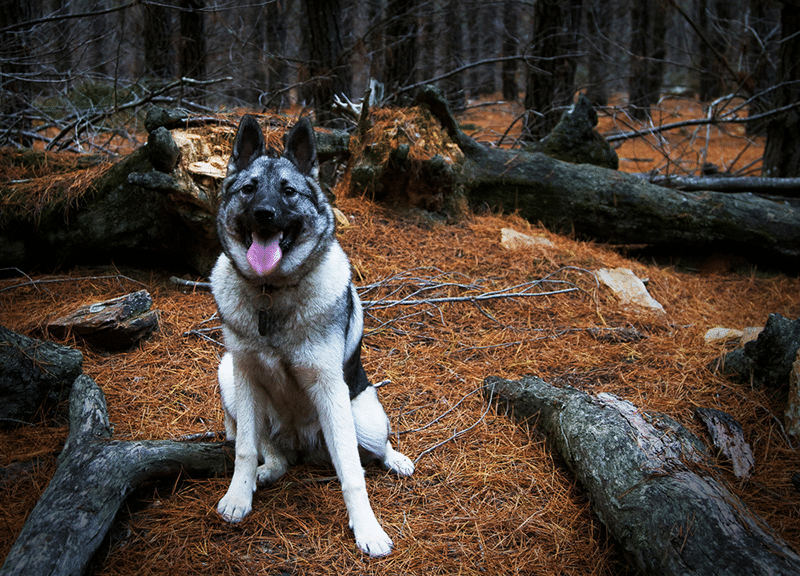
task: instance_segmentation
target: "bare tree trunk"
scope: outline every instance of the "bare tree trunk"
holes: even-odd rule
[[[775,85],[777,52],[775,48],[778,37],[775,30],[779,28],[779,16],[776,11],[769,6],[762,0],[749,0],[750,14],[750,27],[745,32],[746,36],[745,43],[749,76],[744,86],[747,93],[755,98],[748,108],[748,116],[756,116],[769,110],[774,99],[774,95],[766,90]],[[766,124],[763,120],[746,123],[746,128],[748,136],[765,135],[766,131]]]
[[[773,117],[768,126],[767,137],[763,161],[762,175],[776,177],[796,177],[800,175],[800,109],[794,108],[789,111]],[[774,106],[779,107],[800,102],[800,3],[788,2],[782,4],[781,19],[782,39],[780,51],[778,76],[779,86],[775,93]]]
[[[525,125],[524,138],[531,141],[540,139],[547,135],[557,123],[564,109],[573,103],[575,89],[574,76],[576,67],[577,41],[579,32],[582,0],[571,0],[567,2],[556,0],[540,0],[535,3],[534,24],[534,47],[531,54],[532,66],[529,70],[524,105],[529,112]]]
[[[387,4],[387,25],[385,34],[386,42],[386,70],[385,81],[387,92],[392,93],[404,86],[414,83],[416,68],[416,41],[417,33],[416,10],[416,0],[389,0]]]
[[[498,35],[498,26],[496,15],[498,11],[496,5],[492,3],[484,3],[479,1],[466,5],[466,14],[468,34],[469,56],[469,62],[474,63],[494,57],[498,52],[496,42]],[[495,79],[495,72],[496,64],[492,63],[470,68],[468,72],[468,80],[469,92],[473,97],[491,94],[496,90]]]
[[[145,75],[161,80],[171,79],[174,73],[173,62],[172,32],[173,28],[170,11],[163,6],[152,4],[144,4],[141,8],[144,14],[144,55]]]
[[[706,40],[700,44],[701,66],[699,85],[699,98],[704,101],[710,101],[727,92],[727,87],[730,76],[727,64],[725,60],[729,41],[731,10],[731,4],[729,0],[701,0],[698,22]]]
[[[503,6],[503,27],[501,56],[506,57],[516,56],[519,48],[519,29],[520,10],[517,0],[506,0]],[[503,100],[516,101],[519,96],[519,86],[517,80],[518,63],[514,60],[503,61],[501,74]]]
[[[607,37],[612,19],[612,13],[603,0],[590,0],[586,6],[588,43],[587,52],[588,85],[585,93],[594,106],[606,106],[608,102],[608,88],[606,82],[607,71],[606,64],[608,45]]]
[[[665,51],[665,37],[667,24],[665,0],[633,0],[631,14],[631,61],[629,83],[629,113],[634,118],[644,121],[650,114],[650,106],[658,102],[662,85]]]
[[[182,8],[180,15],[179,72],[181,77],[201,80],[205,79],[206,71],[206,52],[204,18],[203,10],[206,0],[180,0],[179,7]],[[183,96],[196,100],[200,99],[199,94],[190,90]]]
[[[277,109],[282,108],[288,104],[288,95],[283,91],[288,84],[288,69],[285,58],[287,47],[287,10],[286,1],[280,2],[268,2],[266,6],[266,41],[268,77],[267,85],[269,90],[267,101],[269,106],[273,106]]]
[[[342,40],[346,36],[343,24],[340,0],[304,0],[305,12],[309,25],[305,28],[309,54],[309,74],[311,82],[311,93],[315,109],[316,119],[319,124],[325,124],[337,119],[331,111],[334,94],[350,95],[350,74],[346,63],[341,60],[344,51]]]
[[[386,55],[384,26],[375,26],[383,18],[384,0],[372,0],[367,3],[367,17],[369,25],[374,27],[372,33],[368,39],[368,46],[370,61],[370,77],[385,83],[385,57]]]
[[[27,148],[33,143],[28,133],[32,124],[27,112],[32,96],[30,80],[33,62],[30,47],[32,43],[31,33],[25,25],[3,34],[0,47],[0,127],[5,133],[0,141],[10,141]],[[32,0],[19,0],[0,3],[0,27],[5,28],[31,21],[37,14],[37,7],[39,3]]]
[[[447,0],[444,10],[444,24],[446,28],[444,36],[444,61],[446,69],[451,70],[463,65],[464,52],[463,47],[463,13],[459,0]],[[455,109],[463,109],[465,105],[464,80],[462,74],[457,74],[441,81],[441,86],[451,106]]]

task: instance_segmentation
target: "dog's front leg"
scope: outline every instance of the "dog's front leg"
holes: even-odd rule
[[[349,522],[359,548],[371,556],[383,556],[390,553],[393,545],[392,541],[377,521],[368,498],[363,469],[360,462],[355,426],[351,410],[347,386],[340,375],[322,373],[310,389],[312,399],[318,411],[321,426],[328,450],[341,483],[343,495],[349,517]]]
[[[255,393],[250,382],[244,378],[241,371],[234,369],[234,376],[239,382],[235,389],[236,417],[235,459],[233,476],[228,491],[218,504],[218,513],[229,522],[239,522],[251,511],[253,494],[257,488],[256,475],[258,460],[258,444],[262,432],[264,417],[254,397]]]

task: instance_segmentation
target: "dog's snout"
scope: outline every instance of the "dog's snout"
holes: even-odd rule
[[[270,207],[260,206],[254,210],[254,217],[257,223],[262,226],[270,226],[274,222],[276,213],[274,209]]]

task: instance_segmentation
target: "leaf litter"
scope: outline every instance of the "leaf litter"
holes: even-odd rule
[[[533,424],[518,424],[485,402],[480,390],[487,375],[515,378],[532,373],[555,385],[615,394],[644,409],[668,414],[707,441],[704,425],[692,415],[700,405],[725,411],[741,423],[756,460],[754,475],[748,482],[737,482],[727,461],[716,462],[734,492],[792,546],[800,548],[800,497],[790,479],[800,468],[800,457],[782,430],[782,401],[766,391],[733,383],[706,368],[726,347],[705,345],[702,334],[716,325],[738,328],[763,325],[769,313],[800,317],[800,279],[750,272],[694,273],[629,259],[606,247],[550,232],[511,215],[474,215],[447,227],[411,213],[393,212],[364,198],[351,197],[337,189],[337,204],[351,223],[338,231],[365,303],[364,365],[391,419],[395,446],[416,461],[416,473],[401,479],[371,464],[365,475],[374,512],[395,542],[395,551],[387,558],[369,559],[355,548],[338,482],[327,467],[297,466],[274,484],[257,490],[252,514],[239,525],[226,525],[215,510],[230,478],[181,478],[144,485],[127,501],[92,567],[94,574],[505,574],[626,575],[634,573],[596,516],[579,485]],[[131,352],[108,355],[71,336],[62,341],[84,353],[84,370],[104,389],[116,440],[219,438],[224,423],[215,379],[222,339],[211,294],[170,283],[169,272],[108,267],[75,269],[56,276],[39,273],[0,280],[0,324],[35,337],[48,337],[45,324],[79,306],[147,287],[161,313],[159,332]],[[0,432],[0,557],[4,557],[48,482],[68,429],[46,414],[45,424]],[[599,286],[591,270],[624,266],[648,281],[648,291],[667,311],[662,318],[623,310],[611,294]],[[510,252],[499,245],[503,227],[549,239],[553,243]],[[609,329],[639,334],[642,338],[598,338]],[[396,134],[408,136],[410,123]]]
[[[257,490],[252,514],[237,527],[223,523],[214,510],[230,478],[183,478],[143,486],[128,502],[93,566],[94,574],[226,574],[231,573],[354,574],[552,573],[613,575],[633,572],[594,515],[584,494],[535,428],[517,424],[485,403],[480,391],[485,376],[517,377],[533,373],[555,384],[617,394],[644,409],[666,413],[704,438],[703,426],[691,416],[696,405],[722,409],[741,422],[756,459],[754,478],[739,485],[724,461],[718,463],[740,497],[796,548],[800,542],[800,498],[789,480],[800,468],[800,459],[779,428],[781,402],[764,391],[731,383],[705,368],[723,349],[706,346],[701,336],[713,325],[740,327],[762,324],[769,312],[800,316],[800,280],[783,276],[699,275],[629,260],[607,248],[547,232],[512,216],[473,216],[457,225],[432,225],[389,211],[364,199],[344,198],[338,204],[353,224],[338,232],[367,305],[364,364],[373,382],[390,381],[379,388],[399,449],[418,462],[414,476],[401,479],[374,466],[367,467],[368,490],[377,515],[396,543],[390,557],[370,560],[355,549],[338,483],[330,469],[298,465],[273,485]],[[170,284],[166,272],[108,269],[77,269],[57,278],[41,275],[3,280],[0,286],[0,321],[9,328],[44,338],[46,323],[78,305],[123,294],[146,285],[162,315],[157,335],[130,352],[108,355],[72,337],[64,342],[84,352],[84,370],[105,390],[116,439],[170,439],[221,432],[223,428],[215,371],[222,351],[211,294]],[[68,429],[54,424],[1,432],[2,467],[35,461],[1,485],[0,550],[7,552],[48,480]],[[610,294],[599,288],[590,269],[624,266],[649,279],[648,290],[668,310],[665,319],[622,311]],[[512,252],[499,247],[501,228],[550,238],[554,245]],[[597,340],[589,330],[631,326],[647,338],[618,342]],[[508,297],[479,299],[505,290]],[[199,337],[201,327],[213,338]]]

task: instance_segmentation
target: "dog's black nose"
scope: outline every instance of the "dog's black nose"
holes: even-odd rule
[[[275,212],[272,208],[266,207],[259,207],[254,210],[254,217],[257,223],[262,226],[270,226],[273,222],[275,218]]]

